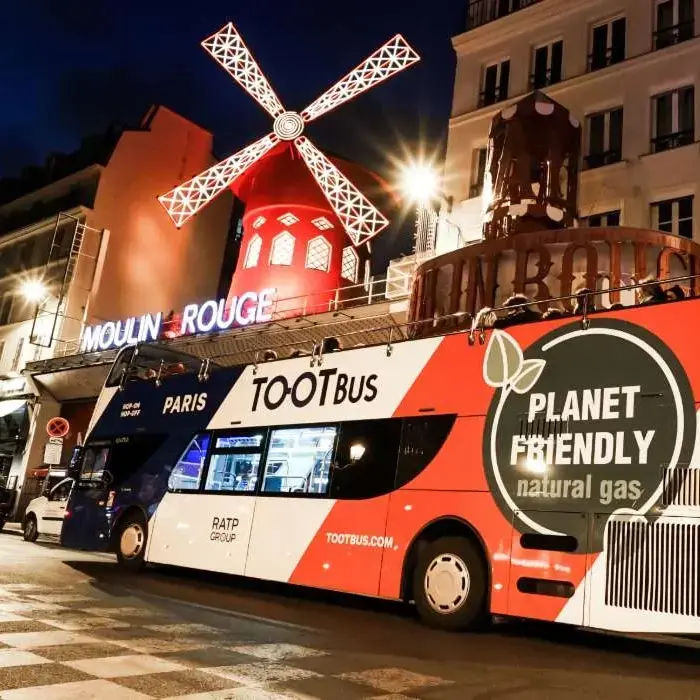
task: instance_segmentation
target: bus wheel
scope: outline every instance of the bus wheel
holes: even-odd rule
[[[147,526],[145,521],[141,515],[133,514],[125,517],[121,523],[118,531],[116,552],[118,561],[122,567],[132,571],[136,571],[142,568],[145,562],[145,555],[147,536]]]
[[[486,572],[482,559],[476,547],[468,539],[459,537],[442,537],[425,545],[419,553],[417,564],[413,573],[413,597],[419,614],[423,621],[433,627],[454,630],[474,629],[483,621],[486,614]]]
[[[39,533],[37,523],[35,516],[30,514],[25,518],[23,526],[23,537],[25,541],[32,542],[36,541]]]

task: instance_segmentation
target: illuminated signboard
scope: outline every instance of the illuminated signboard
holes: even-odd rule
[[[189,304],[183,310],[180,334],[184,335],[209,332],[213,330],[224,330],[234,327],[269,321],[272,317],[270,311],[276,289],[267,287],[259,292],[246,292],[237,297],[233,297],[229,306],[226,299],[208,300],[201,304]],[[155,341],[160,335],[163,321],[162,313],[147,314],[118,321],[110,321],[85,328],[81,342],[81,352],[92,352],[131,345],[141,342]]]

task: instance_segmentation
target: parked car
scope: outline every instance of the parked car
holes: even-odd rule
[[[42,490],[41,495],[29,502],[23,520],[23,531],[25,540],[34,542],[40,534],[58,536],[60,534],[69,496],[74,480],[66,475],[66,470],[53,470],[47,474]]]

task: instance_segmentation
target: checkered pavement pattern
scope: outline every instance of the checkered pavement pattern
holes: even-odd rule
[[[57,590],[29,583],[0,583],[0,700],[96,698],[100,700],[156,698],[271,700],[287,698],[382,698],[386,699],[450,697],[434,693],[450,689],[453,680],[372,662],[372,657],[359,658],[289,641],[290,631],[269,632],[267,638],[242,639],[229,627],[183,621],[183,615],[133,596],[113,596],[87,584]]]

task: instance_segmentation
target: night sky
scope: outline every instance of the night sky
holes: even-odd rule
[[[271,119],[201,47],[199,41],[233,20],[287,109],[299,110],[398,31],[421,53],[422,62],[326,116],[309,128],[309,134],[322,148],[359,161],[389,177],[389,157],[423,148],[440,152],[449,114],[454,66],[450,37],[462,31],[467,0],[356,0],[346,3],[330,0],[208,0],[182,2],[156,0],[28,0],[4,4],[0,25],[0,176],[16,175],[24,165],[40,164],[50,152],[76,150],[82,136],[104,130],[114,120],[135,124],[151,103],[163,103],[215,133],[216,154],[223,157],[271,130]]]

